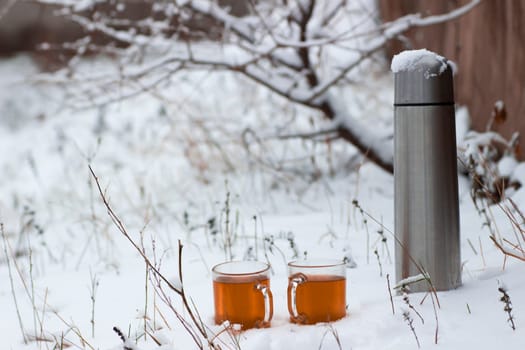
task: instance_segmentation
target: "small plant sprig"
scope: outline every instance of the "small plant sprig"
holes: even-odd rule
[[[229,190],[226,194],[226,198],[224,203],[225,223],[225,251],[227,255],[227,259],[230,261],[233,259],[232,254],[232,242],[230,228],[230,194]]]
[[[483,218],[482,228],[486,226],[489,231],[490,235],[491,236],[495,237],[495,232],[496,234],[491,218],[488,214],[487,212],[488,206],[486,201],[482,198],[477,199],[477,194],[475,193],[482,191],[482,189],[478,189],[477,192],[475,192],[471,191],[470,196],[471,194],[471,199],[480,217]],[[478,202],[479,201],[481,201],[481,207]],[[488,193],[488,189],[486,192]]]
[[[268,251],[273,254],[275,254],[274,251],[275,250],[280,254],[283,260],[285,265],[286,265],[286,257],[284,253],[275,243],[275,237],[272,235],[265,235],[263,242],[265,251],[265,254],[268,260],[268,258],[266,252],[267,251]]]
[[[374,243],[375,248],[377,251],[377,246],[380,242],[382,246],[382,255],[384,255],[386,249],[386,258],[388,263],[392,263],[391,255],[388,246],[387,242],[388,242],[386,235],[384,234],[384,230],[383,221],[381,217],[381,223],[380,228],[376,231],[379,236],[378,240]]]
[[[275,254],[274,249],[279,253],[286,265],[286,255],[282,249],[276,244],[276,240],[285,240],[288,242],[289,246],[292,251],[293,255],[292,254],[292,259],[296,259],[299,257],[299,253],[293,232],[289,231],[288,232],[282,231],[276,237],[273,235],[265,235],[263,240],[264,246],[265,251],[269,251],[270,253]]]
[[[365,226],[367,238],[366,241],[366,256],[367,264],[369,264],[370,260],[370,237],[369,233],[367,216],[366,216],[364,211],[359,204],[360,203],[356,200],[358,199],[352,199],[352,204],[355,208],[359,210],[362,218],[363,225]]]
[[[381,277],[383,276],[383,273],[381,261],[377,248],[375,248],[374,251],[375,256],[376,256],[379,267],[380,278]]]
[[[114,326],[113,329],[113,330],[119,337],[122,340],[123,344],[123,350],[136,350],[136,349],[132,344],[131,347],[128,343],[128,339],[127,338],[118,327]]]
[[[403,315],[403,320],[407,323],[417,342],[418,348],[420,348],[420,343],[415,330],[414,321],[410,311],[412,311],[416,314],[424,325],[424,320],[420,313],[418,312],[412,304],[409,298],[410,284],[420,282],[428,278],[423,275],[417,275],[419,276],[410,277],[402,281],[395,286],[394,289],[398,289],[402,294],[402,299],[404,303],[408,309],[403,310],[402,317]],[[390,288],[389,277],[387,274],[387,281],[390,294]],[[392,312],[395,313],[392,300],[391,299],[392,307]],[[435,341],[437,344],[437,332],[436,330]],[[437,323],[437,317],[436,320]]]
[[[393,300],[392,291],[390,284],[390,276],[388,273],[386,276],[387,283],[387,287],[390,299],[391,307],[393,316],[394,314],[395,316],[395,309]]]
[[[423,324],[424,324],[424,320],[420,313],[416,310],[410,301],[408,294],[410,290],[409,285],[407,284],[402,284],[400,288],[400,290],[402,293],[402,297],[403,301],[407,307],[411,310],[418,316],[422,323]]]
[[[287,234],[287,239],[289,243],[290,248],[293,252],[292,260],[293,259],[297,259],[299,255],[299,253],[293,232],[289,231]]]
[[[468,170],[472,177],[472,187],[470,195],[479,216],[484,219],[482,227],[487,226],[490,234],[489,237],[496,247],[507,257],[512,257],[525,262],[525,252],[523,246],[525,239],[525,235],[522,226],[524,219],[523,215],[520,209],[511,198],[505,198],[502,194],[502,190],[497,193],[492,192],[487,186],[475,173],[473,169],[473,162],[470,158],[468,164],[462,163]],[[503,212],[509,220],[515,233],[516,241],[512,242],[504,238],[499,237],[498,227],[497,226],[489,206],[489,201],[497,205]],[[478,197],[483,206],[481,208],[478,204]],[[486,169],[488,166],[485,161],[483,165]],[[507,243],[511,248],[506,247]]]
[[[187,210],[184,210],[183,216],[183,220],[184,226],[189,227],[190,223],[189,222],[189,214]]]
[[[11,292],[17,315],[18,321],[24,344],[28,344],[28,337],[26,336],[26,332],[23,323],[18,302],[17,295],[15,291],[14,280],[11,265],[10,257],[13,255],[8,253],[8,246],[10,248],[5,231],[4,230],[4,226],[3,222],[0,222],[0,234],[2,235],[4,251],[5,255],[6,262],[10,283]]]
[[[232,222],[231,213],[232,215],[231,206],[231,195],[230,191],[228,187],[228,181],[225,181],[226,191],[226,197],[224,202],[224,206],[221,213],[221,220],[224,213],[224,222],[223,241],[226,258],[227,261],[231,261],[234,258],[232,250],[236,240],[236,230],[238,226],[239,222],[239,213],[235,211],[235,220],[236,221]]]
[[[255,215],[253,215],[254,227],[254,236],[255,254],[255,260],[258,260],[258,243],[257,226],[257,216]]]
[[[217,237],[218,231],[217,224],[217,220],[215,216],[211,216],[207,221],[205,226],[206,228],[206,233],[207,231],[211,235],[212,239],[214,245],[217,244]],[[209,245],[208,235],[206,235],[208,243],[208,247]]]
[[[507,321],[508,321],[514,332],[516,328],[513,315],[512,314],[512,303],[510,299],[510,297],[505,286],[502,286],[498,287],[498,292],[502,293],[502,297],[500,299],[501,302],[505,304],[503,310],[507,313],[508,317]]]
[[[414,336],[417,343],[419,349],[421,347],[420,344],[418,337],[416,333],[412,318],[409,311],[407,310],[403,312],[403,317],[404,321],[406,321],[410,329]]]
[[[254,254],[254,248],[251,246],[249,246],[246,250],[244,254],[243,259],[245,261],[255,261],[256,259],[255,255]]]
[[[91,335],[93,339],[95,336],[95,311],[96,295],[99,284],[99,279],[98,279],[96,274],[92,274],[91,270],[90,272],[90,283],[91,281],[90,289],[91,311],[91,317],[90,321],[91,325]]]
[[[349,245],[345,245],[347,246],[343,247],[343,254],[344,252],[343,260],[346,265],[347,268],[356,268],[357,266],[357,264],[353,257],[350,246]]]

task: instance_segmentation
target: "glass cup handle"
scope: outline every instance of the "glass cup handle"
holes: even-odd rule
[[[264,316],[263,323],[269,323],[273,316],[273,296],[271,292],[271,291],[267,285],[259,283],[258,285],[257,283],[256,289],[259,290],[262,294],[264,299],[264,303],[265,311]]]
[[[291,301],[289,306],[291,307],[290,312],[292,314],[293,318],[299,318],[300,316],[297,309],[296,296],[297,287],[301,284],[307,281],[307,279],[305,275],[301,273],[298,273],[291,278],[290,286],[288,290],[289,295],[288,296],[290,300]]]

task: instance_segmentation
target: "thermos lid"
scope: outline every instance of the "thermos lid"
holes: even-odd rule
[[[400,106],[405,105],[445,105],[454,104],[453,81],[453,68],[452,63],[445,58],[425,49],[419,50],[410,50],[404,51],[393,57],[391,68],[395,75],[395,92],[394,105]]]

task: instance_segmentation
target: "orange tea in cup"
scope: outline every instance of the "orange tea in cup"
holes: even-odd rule
[[[328,322],[340,319],[346,316],[346,268],[344,262],[340,261],[324,260],[318,260],[316,261],[297,261],[289,263],[288,306],[291,322],[302,324],[313,324],[321,322]]]
[[[233,324],[240,324],[243,329],[269,327],[273,312],[273,298],[270,290],[269,271],[269,267],[266,263],[251,261],[235,261],[233,262],[228,262],[217,265],[212,269],[213,275],[213,282],[215,313],[215,322],[218,324],[228,321]]]

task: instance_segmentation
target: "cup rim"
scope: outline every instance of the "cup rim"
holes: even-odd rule
[[[248,276],[260,274],[267,272],[270,268],[270,265],[268,263],[260,261],[254,261],[250,260],[246,261],[240,260],[236,260],[232,261],[228,261],[217,264],[212,267],[212,272],[219,275],[228,276]],[[228,272],[220,271],[220,268],[226,265],[237,264],[240,263],[252,263],[257,264],[253,271],[245,272]]]
[[[322,259],[300,260],[296,260],[288,262],[288,267],[299,268],[328,268],[332,267],[343,266],[346,264],[344,260],[324,258]]]

